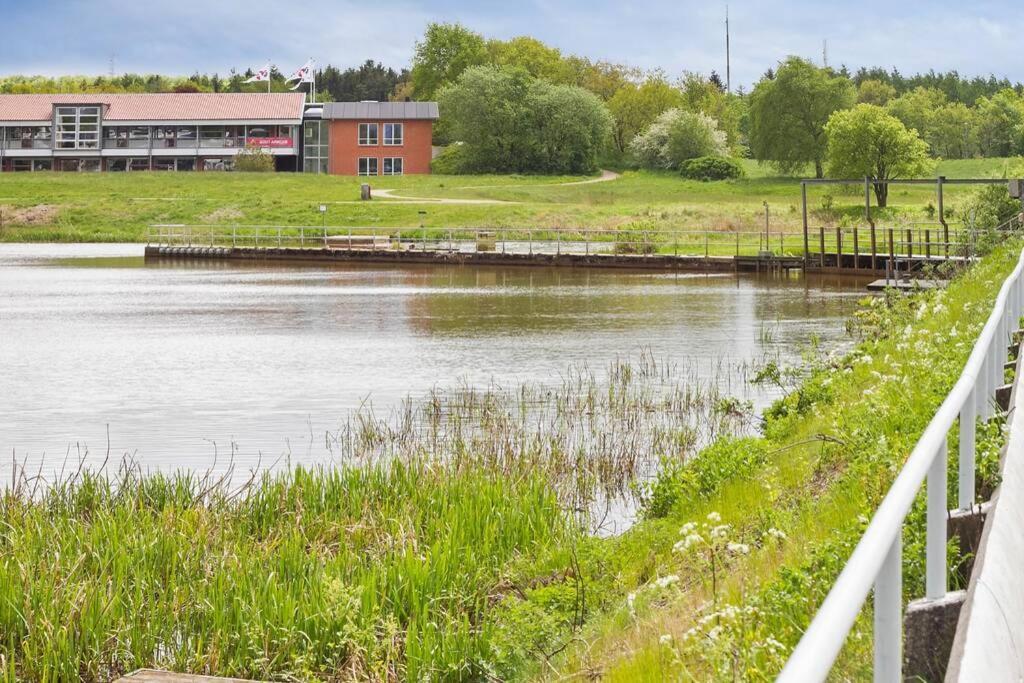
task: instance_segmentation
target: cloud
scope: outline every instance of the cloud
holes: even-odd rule
[[[11,73],[105,73],[113,55],[117,71],[180,73],[219,72],[262,65],[268,57],[286,71],[314,56],[319,62],[347,66],[372,58],[396,67],[409,65],[414,45],[428,21],[458,21],[490,37],[534,36],[568,52],[626,63],[648,69],[660,67],[673,76],[685,70],[725,73],[724,2],[651,0],[632,3],[607,0],[521,0],[516,3],[463,0],[396,0],[378,4],[348,0],[306,0],[302,3],[266,0],[40,0],[15,3],[5,11],[5,27],[46,27],[47,49],[40,49],[40,30],[11,31],[0,46],[0,70]],[[1011,37],[1020,34],[1024,21],[1009,2],[956,3],[949,1],[898,3],[868,0],[856,5],[804,0],[730,3],[733,84],[750,86],[768,68],[792,53],[820,61],[824,39],[833,65],[898,67],[902,72],[955,69],[965,74],[997,74],[1024,81],[1024,68]]]

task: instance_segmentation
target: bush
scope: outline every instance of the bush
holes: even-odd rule
[[[705,156],[725,156],[728,151],[726,134],[720,130],[716,121],[705,114],[688,112],[678,108],[665,111],[641,134],[635,137],[630,146],[630,152],[635,162],[641,167],[655,169],[679,169],[682,163],[690,159]]]
[[[431,161],[431,170],[433,174],[450,175],[456,175],[465,173],[466,161],[466,155],[463,143],[455,143],[445,147],[443,151],[435,158]]]
[[[680,168],[681,177],[695,180],[706,181],[722,180],[740,178],[745,175],[743,168],[736,160],[727,157],[711,156],[703,156],[683,162]]]
[[[234,167],[236,171],[243,172],[273,172],[275,169],[275,162],[273,157],[260,147],[251,145],[246,147],[236,156]]]

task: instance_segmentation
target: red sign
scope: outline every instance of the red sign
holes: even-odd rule
[[[246,140],[246,145],[251,146],[275,148],[286,148],[294,146],[293,140],[289,137],[248,137]]]

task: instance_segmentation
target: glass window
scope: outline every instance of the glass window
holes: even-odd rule
[[[402,123],[383,123],[384,135],[384,145],[389,146],[398,146],[403,144],[404,132],[404,127]]]
[[[128,160],[123,158],[118,159],[109,159],[107,162],[107,171],[112,172],[125,172],[128,168]]]
[[[43,159],[39,160],[33,160],[33,171],[52,171],[52,160],[48,159]]]
[[[361,157],[358,161],[358,175],[367,176],[374,176],[378,175],[378,159],[373,157]]]
[[[320,141],[320,122],[312,121],[304,123],[304,143],[307,145],[318,145]]]
[[[11,166],[12,171],[19,172],[28,172],[32,170],[31,159],[13,159]]]
[[[87,106],[83,107],[57,107],[55,111],[55,117],[57,125],[57,148],[72,149],[80,148],[93,149],[98,148],[100,135],[100,111],[98,106]]]
[[[403,175],[403,158],[383,158],[383,175]]]
[[[195,158],[180,158],[176,160],[176,171],[195,171],[196,160]]]
[[[153,171],[174,171],[176,167],[175,158],[160,158],[158,157],[153,159]]]
[[[79,160],[75,159],[59,159],[57,162],[57,170],[65,172],[77,172],[79,169]]]
[[[129,163],[129,171],[146,171],[150,170],[150,164],[149,159],[143,158],[132,158]]]
[[[79,170],[83,172],[97,172],[101,170],[101,160],[98,158],[93,158],[91,159],[82,159],[80,165]]]
[[[358,145],[377,145],[379,141],[378,132],[378,124],[374,123],[361,123],[358,127]]]

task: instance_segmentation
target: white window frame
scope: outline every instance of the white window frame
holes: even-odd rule
[[[359,146],[378,146],[380,139],[380,131],[378,123],[363,122],[358,124],[357,141]],[[372,138],[370,134],[371,129],[373,131]]]
[[[359,157],[357,161],[357,175],[362,176],[378,176],[380,169],[377,157]],[[366,161],[366,172],[363,171],[363,162]]]
[[[381,168],[381,175],[389,176],[404,175],[404,157],[386,157],[382,159]],[[399,168],[398,172],[395,172],[395,162],[398,162]],[[390,161],[391,171],[388,171],[388,165]]]
[[[404,146],[404,124],[400,122],[383,123],[383,142],[384,146]]]
[[[87,105],[83,106],[55,106],[54,111],[54,149],[99,149],[101,144],[102,122],[100,107],[96,105]],[[88,122],[83,122],[83,118],[93,119]],[[64,143],[69,143],[66,147]]]

